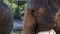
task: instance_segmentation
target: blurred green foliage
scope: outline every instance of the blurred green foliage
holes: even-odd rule
[[[4,4],[5,2],[11,10],[12,12],[13,18],[16,20],[21,20],[21,16],[25,15],[24,14],[24,5],[26,4],[18,6],[17,1],[15,0],[4,0]]]

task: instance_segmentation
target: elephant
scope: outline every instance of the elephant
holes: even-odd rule
[[[12,30],[13,26],[13,19],[12,14],[10,8],[2,1],[4,0],[0,0],[0,34],[10,34]]]
[[[23,24],[23,28],[24,34],[38,34],[40,32],[45,31],[49,31],[50,29],[54,29],[56,33],[56,34],[60,34],[60,0],[30,0],[27,4],[27,6],[25,8],[24,15]]]

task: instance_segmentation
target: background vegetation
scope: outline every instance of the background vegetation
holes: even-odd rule
[[[4,3],[6,3],[10,9],[11,9],[14,20],[23,20],[21,18],[24,14],[24,7],[26,3],[22,4],[18,6],[18,1],[16,0],[4,0]]]

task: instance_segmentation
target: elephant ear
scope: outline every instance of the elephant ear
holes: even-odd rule
[[[13,22],[12,19],[12,15],[10,10],[7,5],[2,2],[0,2],[0,34],[10,34],[11,31],[13,27],[13,23],[11,22]]]
[[[59,28],[60,26],[60,9],[59,7],[55,16],[55,19],[57,28]]]
[[[55,18],[56,23],[55,28],[56,34],[60,34],[60,9],[59,7],[56,13]]]

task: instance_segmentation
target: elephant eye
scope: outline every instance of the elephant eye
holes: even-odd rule
[[[31,15],[34,16],[34,14],[35,10],[31,10]]]
[[[60,14],[59,15],[60,17]]]

